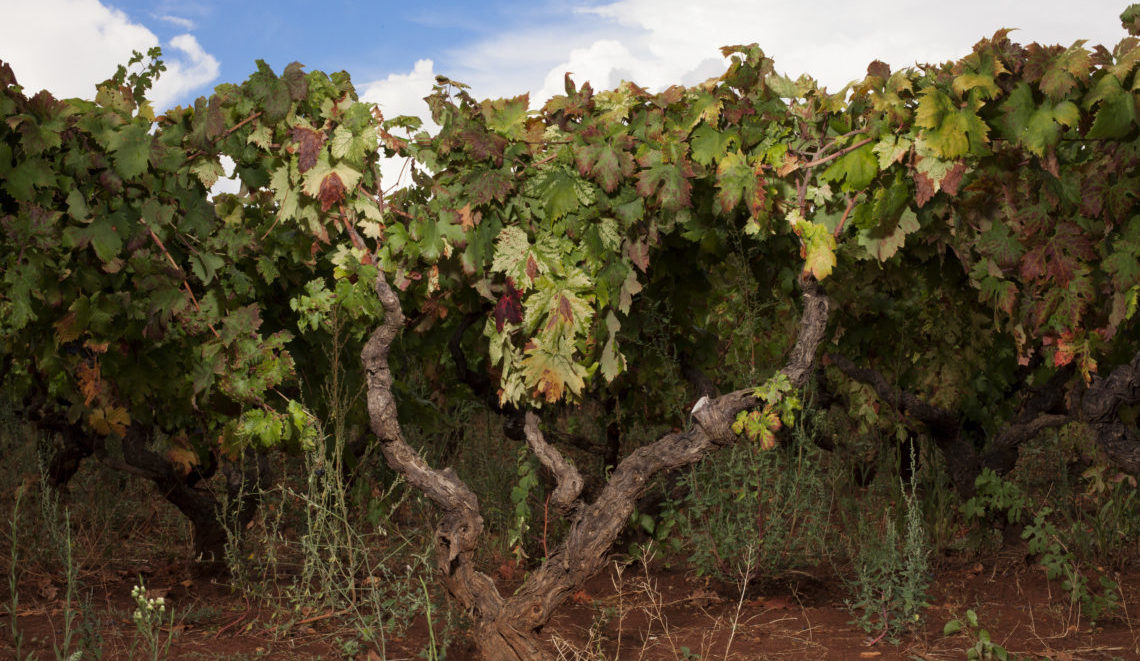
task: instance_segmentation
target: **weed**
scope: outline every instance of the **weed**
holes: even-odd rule
[[[724,657],[725,661],[728,660],[733,641],[735,637],[739,623],[747,587],[753,576],[755,566],[756,548],[750,546],[747,550],[747,559],[743,570],[739,577],[739,598],[732,619],[731,630],[725,648]]]
[[[140,575],[138,584],[131,589],[131,597],[135,601],[136,607],[132,615],[132,620],[145,645],[151,661],[155,661],[168,655],[174,634],[173,623],[174,614],[171,608],[169,618],[164,618],[167,608],[164,597],[148,598],[144,581]],[[166,637],[162,636],[162,628],[165,623],[167,628]]]
[[[79,651],[83,658],[102,659],[104,640],[101,632],[99,619],[92,603],[91,593],[87,593],[80,603],[81,617],[79,623]]]
[[[540,485],[536,463],[528,447],[524,445],[519,448],[517,462],[517,483],[511,490],[511,500],[514,507],[514,516],[507,534],[507,544],[520,564],[524,562],[527,557],[524,547],[524,536],[529,528],[533,516],[529,503],[532,493],[540,489]]]
[[[25,658],[22,653],[22,648],[24,640],[23,633],[18,624],[19,594],[18,587],[19,577],[19,547],[18,532],[20,528],[20,507],[25,490],[21,487],[15,491],[15,499],[9,523],[10,539],[10,552],[8,577],[10,598],[7,605],[8,609],[11,637],[13,642],[16,659],[21,660]]]
[[[929,604],[926,592],[931,579],[929,560],[930,550],[922,520],[921,506],[913,485],[909,490],[902,488],[905,511],[902,523],[902,537],[900,541],[899,525],[889,507],[878,527],[859,524],[858,550],[855,554],[855,576],[851,584],[855,597],[847,602],[848,607],[857,617],[856,621],[866,632],[881,631],[875,642],[889,636],[893,643],[902,632],[913,629],[921,622],[923,612]]]
[[[1019,657],[1010,653],[1000,645],[992,641],[990,633],[985,629],[980,627],[976,612],[972,610],[967,610],[964,620],[956,619],[947,622],[943,630],[943,636],[949,636],[964,631],[970,638],[973,644],[965,650],[967,661],[979,661],[985,659],[993,659],[999,661],[1016,661]]]
[[[53,638],[53,648],[57,661],[76,658],[81,655],[81,651],[69,652],[75,632],[75,621],[80,615],[75,606],[75,597],[77,577],[77,570],[73,556],[73,544],[71,536],[70,513],[65,510],[63,524],[63,532],[57,541],[59,554],[66,573],[64,606],[62,612],[63,619],[62,644],[58,644]]]
[[[1032,521],[1025,526],[1021,537],[1027,541],[1029,551],[1039,557],[1039,562],[1049,580],[1060,580],[1062,589],[1070,594],[1070,604],[1079,607],[1081,613],[1090,619],[1091,624],[1114,613],[1119,605],[1119,588],[1116,582],[1103,572],[1098,578],[1099,588],[1091,587],[1088,579],[1080,569],[1078,555],[1062,540],[1082,538],[1081,531],[1073,524],[1063,531],[1049,518],[1055,511],[1046,505],[1032,514]],[[1016,484],[1002,479],[987,468],[975,481],[976,495],[961,507],[966,520],[991,520],[996,516],[1003,516],[1011,523],[1020,523],[1023,514],[1033,509],[1032,504]]]
[[[1028,541],[1029,552],[1040,555],[1040,565],[1045,569],[1047,578],[1051,580],[1061,580],[1061,587],[1070,594],[1071,603],[1079,605],[1081,613],[1090,619],[1090,623],[1095,626],[1096,621],[1114,612],[1119,607],[1119,588],[1116,582],[1104,574],[1099,576],[1100,590],[1090,589],[1088,580],[1079,569],[1075,554],[1062,541],[1061,532],[1048,518],[1052,508],[1044,507],[1035,514],[1033,524],[1027,525],[1021,536]]]
[[[39,460],[40,477],[38,498],[43,531],[47,533],[47,544],[43,545],[44,550],[54,550],[56,555],[55,561],[64,574],[64,598],[62,612],[61,642],[53,626],[53,651],[57,661],[63,661],[74,658],[79,651],[71,651],[72,642],[75,632],[75,623],[80,614],[77,608],[76,598],[78,569],[74,555],[71,514],[68,508],[61,506],[59,494],[49,487],[45,458],[40,455]]]
[[[1087,485],[1082,498],[1090,505],[1091,512],[1087,513],[1082,509],[1076,509],[1073,526],[1088,533],[1075,535],[1072,540],[1079,546],[1078,555],[1095,560],[1097,563],[1122,568],[1134,559],[1140,536],[1140,495],[1135,478],[1125,474],[1113,474],[1108,472],[1108,467],[1102,464],[1089,468],[1081,474]]]
[[[810,417],[806,415],[803,422],[793,430],[794,439],[786,447],[764,451],[757,443],[743,442],[702,462],[690,470],[688,496],[676,516],[675,532],[675,546],[690,545],[690,560],[699,573],[731,581],[750,569],[757,576],[772,576],[795,566],[815,564],[830,554],[834,534],[830,522],[830,497],[819,462],[819,451],[810,440],[808,428]],[[668,511],[663,521],[671,524]],[[755,552],[750,560],[749,548]]]
[[[440,661],[443,657],[441,656],[436,642],[434,624],[432,614],[432,607],[431,596],[426,584],[421,575],[419,582],[422,588],[424,596],[424,607],[425,615],[429,637],[429,645],[424,651],[423,655],[429,661]]]

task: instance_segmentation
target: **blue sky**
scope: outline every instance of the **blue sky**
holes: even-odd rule
[[[868,62],[878,57],[896,66],[961,57],[978,39],[1001,27],[1018,27],[1017,40],[1070,44],[1079,37],[1114,45],[1124,34],[1116,17],[1127,3],[1114,0],[937,0],[696,0],[406,0],[402,1],[294,0],[0,0],[0,58],[13,64],[18,78],[28,87],[46,87],[64,96],[87,96],[133,49],[162,44],[171,68],[156,102],[185,104],[222,82],[239,82],[254,70],[254,59],[265,59],[278,71],[295,59],[311,69],[349,70],[359,91],[403,113],[415,108],[437,73],[472,84],[476,96],[505,96],[530,91],[536,100],[559,91],[563,73],[570,69],[578,80],[590,79],[596,88],[608,88],[627,78],[651,88],[678,82],[692,84],[723,71],[718,46],[757,41],[776,61],[777,68],[790,74],[810,73],[834,89],[863,73]]]
[[[469,84],[477,98],[530,94],[533,107],[562,91],[564,73],[571,72],[578,83],[589,81],[596,90],[611,89],[627,79],[649,89],[696,84],[726,70],[720,46],[756,42],[775,60],[777,70],[795,77],[806,72],[834,91],[865,74],[867,63],[879,58],[896,68],[963,57],[976,41],[1003,27],[1016,28],[1015,41],[1070,45],[1078,38],[1112,46],[1126,36],[1117,19],[1127,2],[1112,0],[627,0],[381,0],[377,1],[313,0],[0,0],[0,59],[11,64],[20,83],[31,93],[45,87],[60,97],[93,97],[95,87],[136,51],[161,44],[168,69],[150,95],[157,111],[191,103],[223,82],[242,82],[255,68],[255,60],[264,59],[278,72],[294,60],[312,69],[349,71],[362,99],[378,104],[385,115],[428,115],[424,101],[438,73]],[[384,164],[386,180],[400,170],[398,165]]]
[[[278,73],[291,61],[300,61],[310,69],[349,71],[363,99],[378,103],[385,114],[427,114],[423,101],[438,73],[469,84],[477,97],[501,97],[530,92],[533,106],[561,91],[564,72],[571,71],[578,83],[589,80],[595,89],[609,89],[628,79],[653,90],[677,83],[692,85],[725,71],[720,45],[756,42],[775,60],[777,69],[793,76],[808,73],[833,90],[863,75],[870,60],[881,59],[896,67],[962,57],[976,41],[1002,27],[1017,28],[1016,41],[1071,44],[1078,38],[1111,45],[1125,36],[1117,17],[1127,3],[1114,0],[779,0],[383,0],[374,2],[339,0],[0,0],[0,59],[11,63],[20,82],[32,92],[45,87],[60,96],[93,96],[95,86],[136,50],[162,45],[168,70],[151,94],[157,110],[190,103],[222,82],[241,82],[255,69],[254,60],[265,59]]]
[[[502,32],[524,31],[529,26],[551,23],[564,24],[586,18],[572,11],[573,3],[519,2],[422,2],[415,0],[400,2],[352,2],[347,0],[255,2],[231,2],[207,0],[147,2],[138,0],[104,0],[103,4],[123,11],[129,18],[150,28],[164,43],[183,32],[194,34],[205,52],[214,53],[220,63],[220,81],[241,81],[254,69],[254,59],[264,59],[278,72],[293,60],[301,61],[308,68],[330,71],[349,69],[359,84],[381,79],[392,73],[411,71],[417,61],[426,57],[462,70],[464,46],[490,39]]]

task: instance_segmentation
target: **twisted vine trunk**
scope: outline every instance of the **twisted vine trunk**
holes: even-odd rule
[[[198,485],[199,480],[211,477],[217,465],[214,456],[203,472],[183,473],[166,457],[149,449],[151,437],[145,429],[131,428],[122,441],[122,462],[109,456],[103,438],[91,435],[79,426],[51,417],[40,416],[34,423],[41,429],[56,436],[60,441],[59,446],[52,448],[46,476],[53,487],[63,489],[78,470],[82,461],[94,455],[98,460],[114,469],[132,474],[151,481],[165,499],[177,508],[191,523],[195,562],[194,571],[198,576],[215,576],[226,572],[225,550],[231,531],[243,531],[256,512],[262,490],[269,475],[266,456],[249,453],[241,465],[227,465],[223,470],[226,476],[225,499],[221,501],[209,490]]]
[[[477,498],[451,469],[435,470],[405,441],[397,417],[387,353],[405,323],[398,297],[380,273],[374,286],[386,313],[382,325],[375,330],[361,353],[367,381],[367,401],[372,429],[390,466],[443,510],[444,514],[435,532],[435,560],[449,593],[473,614],[476,645],[488,661],[532,661],[551,658],[538,639],[538,631],[566,599],[605,566],[607,553],[627,522],[637,500],[654,474],[693,464],[715,450],[737,441],[731,427],[737,413],[758,404],[753,389],[741,390],[712,399],[692,412],[695,423],[689,431],[672,433],[635,451],[618,464],[607,484],[593,503],[581,503],[582,478],[543,437],[534,413],[526,414],[524,429],[527,444],[558,482],[550,502],[556,512],[573,519],[567,537],[513,595],[503,597],[490,577],[474,568],[474,554],[483,525]],[[796,343],[782,372],[796,388],[804,386],[814,366],[816,352],[824,336],[830,304],[818,283],[808,276],[801,280],[804,310]]]
[[[1136,424],[1126,424],[1120,417],[1119,408],[1140,405],[1140,352],[1136,353],[1129,363],[1117,367],[1106,377],[1095,377],[1079,403],[1080,417],[1091,427],[1097,444],[1114,463],[1125,471],[1140,476],[1140,431]]]
[[[122,449],[127,469],[153,482],[165,499],[176,507],[191,522],[195,559],[194,573],[200,576],[220,575],[227,571],[225,550],[230,531],[243,531],[253,517],[260,500],[260,495],[269,474],[267,458],[263,455],[249,454],[241,466],[230,466],[226,468],[225,502],[220,502],[211,491],[197,485],[177,470],[169,460],[149,449],[146,435],[131,429],[123,440]]]
[[[970,438],[965,435],[962,415],[929,404],[914,394],[893,386],[875,369],[857,366],[843,355],[829,355],[828,359],[843,373],[854,380],[871,386],[881,398],[902,413],[925,425],[933,441],[945,459],[948,473],[957,492],[964,499],[971,497],[975,490],[974,481],[985,466],[1002,476],[1014,468],[1020,446],[1045,429],[1060,427],[1071,422],[1083,422],[1088,426],[1097,445],[1116,466],[1133,475],[1140,475],[1140,432],[1135,424],[1129,424],[1120,419],[1120,408],[1140,405],[1140,351],[1128,363],[1118,366],[1107,377],[1095,376],[1085,390],[1069,404],[1067,395],[1082,392],[1067,385],[1076,371],[1071,365],[1056,372],[1049,382],[1025,399],[1020,411],[989,443],[985,454],[979,453]],[[1014,395],[1024,394],[1019,389]]]

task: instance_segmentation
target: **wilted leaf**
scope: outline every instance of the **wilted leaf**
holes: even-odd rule
[[[521,293],[514,286],[512,279],[508,278],[505,286],[505,290],[499,299],[494,311],[494,315],[497,331],[501,334],[507,322],[515,325],[522,323],[523,315],[521,301]]]
[[[294,126],[290,132],[290,136],[297,143],[298,169],[303,174],[316,165],[320,151],[324,143],[324,134],[311,128],[302,126]]]
[[[325,177],[321,183],[318,198],[321,204],[321,211],[327,211],[344,200],[346,189],[340,177],[336,172],[332,172]]]
[[[197,453],[187,448],[179,447],[171,447],[166,454],[167,458],[171,462],[178,473],[184,476],[188,475],[192,469],[200,463]]]
[[[88,417],[88,421],[92,429],[97,433],[104,436],[115,435],[121,437],[125,435],[126,429],[130,423],[130,417],[123,407],[106,407],[94,410]]]

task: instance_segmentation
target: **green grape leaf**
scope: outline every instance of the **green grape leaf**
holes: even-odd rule
[[[509,99],[486,100],[482,103],[481,110],[489,128],[509,138],[516,139],[522,138],[525,133],[525,122],[528,113],[529,95],[525,94]]]
[[[878,162],[880,170],[885,170],[895,163],[901,162],[913,145],[913,141],[904,136],[887,135],[874,145],[873,151],[878,158]]]
[[[559,167],[547,169],[536,178],[533,185],[536,194],[544,203],[543,210],[546,221],[554,221],[577,210],[579,206],[580,198],[588,198],[588,192],[581,190],[586,184],[567,170]]]
[[[616,148],[613,144],[606,142],[597,142],[584,145],[576,146],[573,151],[575,156],[579,171],[583,177],[589,176],[599,183],[608,194],[614,192],[622,179],[631,175],[634,168],[633,159],[627,151]]]
[[[1101,79],[1102,85],[1098,86],[1099,98],[1099,103],[1093,124],[1088,134],[1089,139],[1119,139],[1124,137],[1132,131],[1136,123],[1137,117],[1136,105],[1134,99],[1135,95],[1122,89],[1114,76],[1108,74]],[[1100,91],[1102,86],[1107,87],[1107,91]]]
[[[251,76],[247,84],[252,97],[262,109],[262,117],[268,124],[274,124],[285,118],[291,106],[291,99],[289,85],[275,75],[270,67],[262,60],[256,60],[258,71]]]
[[[816,279],[821,281],[829,275],[836,264],[836,242],[835,238],[826,226],[808,221],[802,221],[795,224],[794,231],[801,237],[804,260],[804,272],[813,275]]]
[[[857,243],[866,250],[869,256],[881,262],[888,260],[904,245],[906,236],[918,230],[920,226],[915,212],[906,208],[902,213],[897,224],[889,234],[884,235],[877,232],[873,229],[860,230],[857,235]]]
[[[48,163],[38,157],[21,162],[11,169],[5,177],[3,184],[6,191],[18,202],[32,202],[35,187],[47,187],[55,185],[56,179],[54,171]]]
[[[224,169],[219,160],[214,158],[201,157],[191,166],[190,171],[196,175],[206,189],[212,188],[219,178],[224,175]]]
[[[626,358],[616,347],[616,335],[622,326],[612,310],[607,312],[605,319],[607,331],[607,338],[600,361],[601,373],[607,382],[611,382],[626,369]]]
[[[1083,48],[1084,40],[1080,40],[1063,52],[1055,56],[1040,81],[1040,89],[1053,100],[1058,100],[1062,99],[1078,86],[1079,82],[1087,78],[1091,61],[1090,53]]]
[[[149,156],[153,139],[149,132],[149,128],[146,124],[133,123],[116,132],[110,142],[111,152],[116,171],[123,179],[131,179],[141,174],[147,170]]]
[[[331,155],[338,160],[345,160],[350,165],[358,169],[363,169],[367,161],[366,157],[378,148],[378,139],[376,131],[370,127],[364,128],[360,134],[354,133],[343,125],[337,127],[334,131],[330,146]]]
[[[866,144],[835,160],[820,176],[821,180],[828,181],[843,182],[841,188],[844,191],[848,192],[865,189],[879,172],[879,161],[871,144]]]
[[[721,132],[707,124],[701,124],[693,133],[690,138],[691,154],[693,161],[706,166],[721,159],[732,145],[739,143],[739,137],[731,131]]]
[[[669,163],[664,161],[660,152],[654,152],[641,159],[642,170],[638,173],[637,192],[644,198],[656,197],[662,208],[667,211],[677,211],[690,205],[691,184],[687,178],[693,174],[683,164]]]
[[[752,215],[758,215],[764,204],[766,192],[763,179],[759,175],[759,165],[753,168],[746,156],[739,152],[731,152],[721,159],[717,169],[717,210],[721,213],[727,215],[744,199]]]
[[[203,285],[209,285],[213,280],[218,270],[224,266],[225,260],[221,257],[214,254],[203,252],[195,252],[190,255],[191,270]]]

